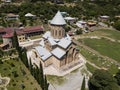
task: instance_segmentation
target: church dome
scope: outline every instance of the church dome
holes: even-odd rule
[[[50,24],[55,25],[65,25],[66,23],[63,17],[60,12],[59,10],[57,13],[53,18],[50,23]]]

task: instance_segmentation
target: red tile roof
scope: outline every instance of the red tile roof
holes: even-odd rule
[[[43,31],[43,28],[40,26],[33,26],[35,27],[31,27],[23,29],[23,32],[28,33],[39,31]]]
[[[4,28],[0,29],[0,32],[5,32],[6,34],[1,37],[5,38],[8,38],[13,36],[14,29],[18,35],[25,34],[26,33],[30,33],[40,31],[44,31],[42,27],[40,26],[35,26],[33,27],[26,28],[19,30],[21,29],[16,29],[16,30],[13,28]]]
[[[8,33],[10,34],[6,34],[1,37],[3,38],[9,38],[13,37],[13,33]]]
[[[0,28],[0,33],[5,32],[4,28]]]

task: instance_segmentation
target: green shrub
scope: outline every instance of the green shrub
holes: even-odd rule
[[[82,30],[80,29],[79,28],[76,32],[77,35],[82,34]]]
[[[116,21],[113,26],[114,28],[120,31],[120,21]]]

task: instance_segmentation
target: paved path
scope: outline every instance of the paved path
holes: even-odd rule
[[[84,74],[84,75],[82,73],[81,72],[82,69],[86,69],[86,67],[84,66],[78,70],[77,71],[77,72],[70,73],[65,76],[64,75],[65,81],[64,80],[63,84],[59,85],[55,83],[51,83],[49,87],[49,90],[80,90],[82,84],[83,78],[84,77],[85,74],[86,77],[86,80],[85,78],[86,82],[86,87],[88,87],[88,82],[87,84],[89,77],[88,79],[87,74],[86,76],[85,73]]]

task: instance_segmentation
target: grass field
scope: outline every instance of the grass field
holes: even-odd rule
[[[47,75],[47,80],[51,83],[55,83],[59,85],[63,84],[65,80],[65,78],[61,76],[49,75]]]
[[[120,40],[120,31],[107,29],[101,29],[97,30],[93,32],[87,33],[80,36],[103,36],[115,39],[116,40]]]
[[[108,60],[103,58],[96,55],[91,52],[90,52],[87,50],[81,47],[78,48],[80,48],[80,52],[86,59],[87,60],[99,67],[101,68],[105,68],[109,70],[111,74],[114,74],[118,71],[118,67],[114,64],[116,63],[111,62]],[[95,67],[93,70],[93,66],[92,66],[88,64],[86,64],[87,67],[89,71],[93,73],[95,69]]]
[[[85,38],[83,39],[79,39],[79,41],[92,48],[97,51],[101,54],[109,57],[114,59],[119,62],[120,62],[120,43],[116,42],[113,42],[109,40],[103,38],[101,39],[93,39]],[[88,60],[96,65],[100,67],[104,67],[108,69],[109,69],[110,73],[114,74],[118,71],[118,67],[112,62],[111,62],[105,58],[102,58],[96,55],[81,47],[80,48],[80,54],[81,52],[83,56]],[[83,36],[92,37],[90,36],[106,37],[113,39],[117,41],[118,40],[120,40],[120,31],[107,29],[98,29],[100,30],[96,30],[93,32],[86,33],[81,35],[81,37]],[[87,68],[88,66],[88,70],[90,69],[91,72],[95,71],[91,69],[93,67],[89,65],[91,64],[86,64]]]
[[[10,77],[11,80],[10,81],[9,85],[7,87],[8,90],[41,90],[40,86],[38,84],[34,78],[33,78],[28,70],[21,61],[17,60],[7,60],[9,61],[4,61],[3,64],[0,64],[0,72],[3,78],[4,77]],[[21,89],[21,84],[22,84],[26,87],[23,89]]]
[[[106,33],[106,36],[117,40],[120,40],[120,31],[114,30],[98,30],[101,32]]]
[[[97,69],[88,63],[86,63],[86,66],[88,70],[92,73],[96,72],[95,71],[96,69],[97,71]]]
[[[103,55],[107,56],[114,59],[119,62],[120,62],[120,43],[114,42],[114,43],[108,40],[104,39],[91,39],[85,38],[87,39],[83,39],[84,44],[92,48],[97,51]]]

